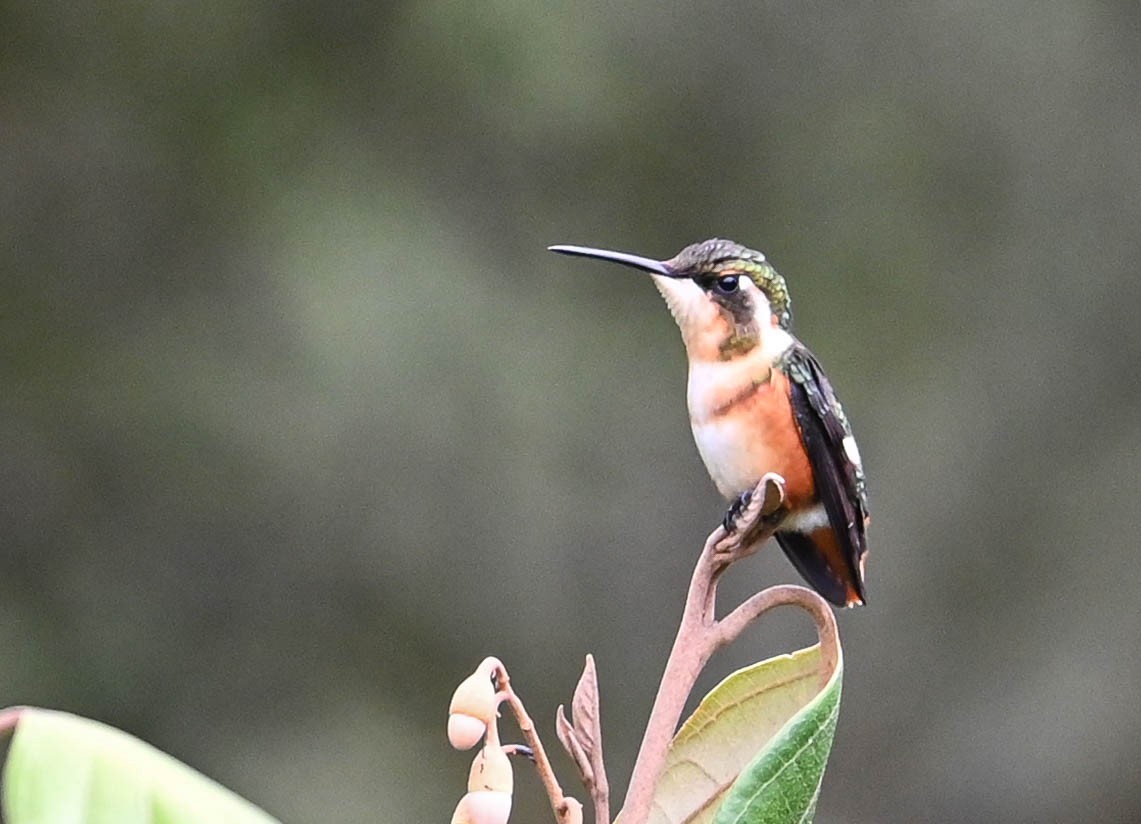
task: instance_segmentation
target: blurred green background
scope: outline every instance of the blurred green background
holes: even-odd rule
[[[797,332],[822,359],[853,420],[868,470],[873,514],[868,607],[839,616],[847,657],[844,705],[819,808],[820,822],[1141,821],[1141,628],[1138,493],[1141,476],[1141,11],[1135,2],[626,4],[245,2],[76,4],[25,0],[0,4],[0,701],[61,707],[118,725],[173,753],[291,822],[446,821],[463,790],[469,756],[449,749],[443,728],[450,691],[486,653],[501,656],[542,729],[570,694],[587,651],[598,656],[611,781],[620,800],[698,549],[723,510],[693,447],[684,406],[685,360],[673,322],[648,280],[627,270],[547,254],[548,243],[584,243],[663,257],[714,234],[763,249],[791,283]],[[701,686],[750,661],[812,642],[808,620],[776,613],[718,660]],[[725,601],[797,576],[775,548],[733,572]],[[538,781],[520,766],[515,821],[547,821]]]

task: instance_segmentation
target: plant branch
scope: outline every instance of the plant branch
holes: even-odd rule
[[[564,795],[534,724],[520,699],[511,686],[510,677],[502,662],[496,661],[495,674],[499,698],[509,706],[524,737],[532,749],[535,765],[548,796],[558,824],[580,824],[582,820],[582,805],[573,798]]]
[[[839,660],[839,643],[837,626],[834,611],[823,599],[810,589],[794,585],[782,585],[771,587],[753,595],[716,624],[718,649],[731,644],[751,622],[767,611],[777,606],[792,605],[800,607],[811,615],[816,626],[821,652],[821,685],[827,683]]]
[[[748,624],[769,609],[782,604],[794,604],[810,611],[818,627],[825,664],[824,673],[831,673],[838,654],[834,615],[826,603],[811,591],[799,586],[777,586],[755,594],[720,621],[716,619],[716,584],[731,564],[755,552],[775,531],[783,514],[784,482],[778,475],[770,474],[761,479],[747,506],[734,519],[732,533],[719,526],[707,539],[693,573],[681,621],[649,719],[633,772],[622,812],[623,824],[644,824],[650,813],[655,789],[665,767],[668,751],[686,702],[697,679],[714,652],[736,639]]]

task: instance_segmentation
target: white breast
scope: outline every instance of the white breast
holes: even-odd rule
[[[704,463],[719,492],[728,499],[732,499],[753,486],[759,479],[756,475],[757,464],[754,457],[748,453],[746,435],[737,424],[731,421],[692,424],[694,439]]]
[[[745,428],[756,423],[714,414],[719,399],[735,394],[735,387],[748,388],[757,376],[767,375],[767,371],[794,342],[790,334],[775,327],[766,330],[761,345],[746,355],[729,361],[691,361],[687,390],[687,401],[695,443],[711,477],[720,493],[730,500],[753,487],[763,472],[781,465],[778,456],[769,452],[764,434]]]

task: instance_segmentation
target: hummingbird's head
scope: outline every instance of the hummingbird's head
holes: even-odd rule
[[[763,342],[767,329],[787,330],[791,323],[791,304],[785,280],[768,262],[763,254],[729,240],[711,239],[685,247],[671,259],[659,261],[625,253],[575,246],[551,246],[551,251],[606,260],[650,272],[681,331],[690,357],[702,360],[728,360],[748,352]]]

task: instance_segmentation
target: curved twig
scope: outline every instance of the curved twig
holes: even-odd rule
[[[771,587],[753,595],[716,624],[716,644],[718,649],[730,645],[751,622],[774,607],[785,605],[797,606],[809,613],[814,620],[821,650],[821,685],[829,680],[839,660],[839,641],[835,615],[832,609],[821,597],[811,590],[798,585],[780,585]]]
[[[768,474],[759,484],[748,507],[739,515],[731,535],[720,526],[708,537],[693,572],[680,625],[657,693],[634,768],[622,812],[623,824],[644,824],[651,810],[654,791],[664,769],[669,747],[687,700],[700,673],[716,651],[735,640],[754,619],[775,606],[787,604],[799,606],[812,614],[819,634],[823,660],[822,681],[829,679],[839,657],[835,619],[831,609],[815,592],[799,586],[776,586],[753,595],[718,622],[716,618],[716,584],[729,565],[751,554],[775,532],[783,507],[783,478]]]

